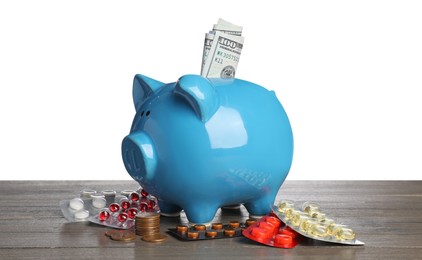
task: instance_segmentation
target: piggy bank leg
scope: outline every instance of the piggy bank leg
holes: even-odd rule
[[[165,202],[159,200],[158,203],[159,203],[160,211],[161,215],[171,217],[176,217],[180,215],[180,211],[183,210],[178,206],[173,204],[169,204]]]
[[[263,216],[271,212],[271,207],[273,204],[275,197],[275,195],[269,195],[253,200],[246,203],[244,205],[248,211],[250,215],[254,217],[258,217]]]
[[[211,223],[211,222],[215,216],[216,213],[220,206],[207,204],[206,205],[198,203],[194,203],[194,204],[183,208],[186,214],[187,219],[188,219],[191,224],[207,224]]]

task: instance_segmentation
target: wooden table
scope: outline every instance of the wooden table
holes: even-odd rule
[[[138,239],[134,242],[123,242],[113,241],[104,235],[108,228],[88,222],[78,223],[69,223],[63,216],[59,207],[59,201],[72,198],[79,195],[79,191],[86,188],[91,188],[99,191],[109,189],[118,191],[138,188],[137,182],[131,181],[0,181],[0,259],[152,259],[221,259],[230,258],[243,259],[339,259],[422,259],[422,181],[286,181],[280,190],[276,201],[282,198],[292,200],[296,202],[315,201],[332,217],[348,225],[355,230],[358,239],[365,242],[365,246],[350,246],[306,240],[293,249],[281,249],[261,245],[244,237],[190,242],[181,241],[169,235],[164,243],[149,243]],[[242,208],[237,210],[221,210],[216,218],[224,222],[231,220],[242,220],[248,217],[246,209]],[[183,216],[174,218],[161,217],[161,233],[176,226],[180,221],[185,221]]]

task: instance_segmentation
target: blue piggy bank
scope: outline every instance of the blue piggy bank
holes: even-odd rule
[[[222,206],[243,204],[251,215],[260,216],[269,213],[279,189],[291,167],[293,152],[293,137],[291,127],[287,116],[275,93],[253,83],[238,79],[205,78],[197,75],[184,75],[177,82],[166,84],[139,74],[134,77],[133,90],[133,97],[136,113],[130,132],[122,141],[122,156],[126,170],[143,188],[157,197],[162,214],[172,215],[184,210],[189,221],[193,223],[207,223],[212,221],[218,209]]]

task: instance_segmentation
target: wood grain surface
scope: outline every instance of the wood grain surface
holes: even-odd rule
[[[286,181],[279,191],[276,202],[282,198],[292,200],[298,203],[309,201],[317,202],[329,216],[353,228],[359,240],[364,242],[365,246],[351,246],[307,240],[302,241],[295,249],[283,249],[270,247],[259,244],[244,237],[186,242],[169,235],[164,243],[147,243],[138,238],[133,242],[125,242],[113,241],[104,235],[108,228],[88,222],[71,223],[64,218],[59,207],[59,201],[79,196],[81,189],[90,188],[100,191],[112,189],[118,191],[139,188],[135,181],[0,181],[0,259],[227,259],[411,259],[422,259],[422,181]],[[240,209],[230,210],[224,209],[217,212],[215,221],[226,223],[231,220],[243,221],[249,216],[243,205]],[[161,217],[161,232],[165,234],[168,229],[187,221],[183,214],[179,217]]]

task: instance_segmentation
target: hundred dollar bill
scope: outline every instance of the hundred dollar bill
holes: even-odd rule
[[[212,78],[220,77],[221,78],[234,78],[241,53],[243,46],[244,38],[241,36],[227,34],[216,30],[212,44],[203,67],[201,75],[205,77]]]
[[[219,18],[218,22],[214,25],[212,30],[205,34],[205,39],[204,44],[202,61],[201,68],[201,75],[203,75],[204,66],[207,60],[208,54],[211,48],[212,44],[215,34],[215,32],[219,31],[228,34],[239,36],[241,36],[242,32],[242,27],[231,23],[223,19]]]
[[[241,36],[242,32],[242,26],[239,26],[231,23],[223,19],[219,18],[217,24],[214,24],[213,29],[213,31],[220,31],[229,34],[234,35]]]

